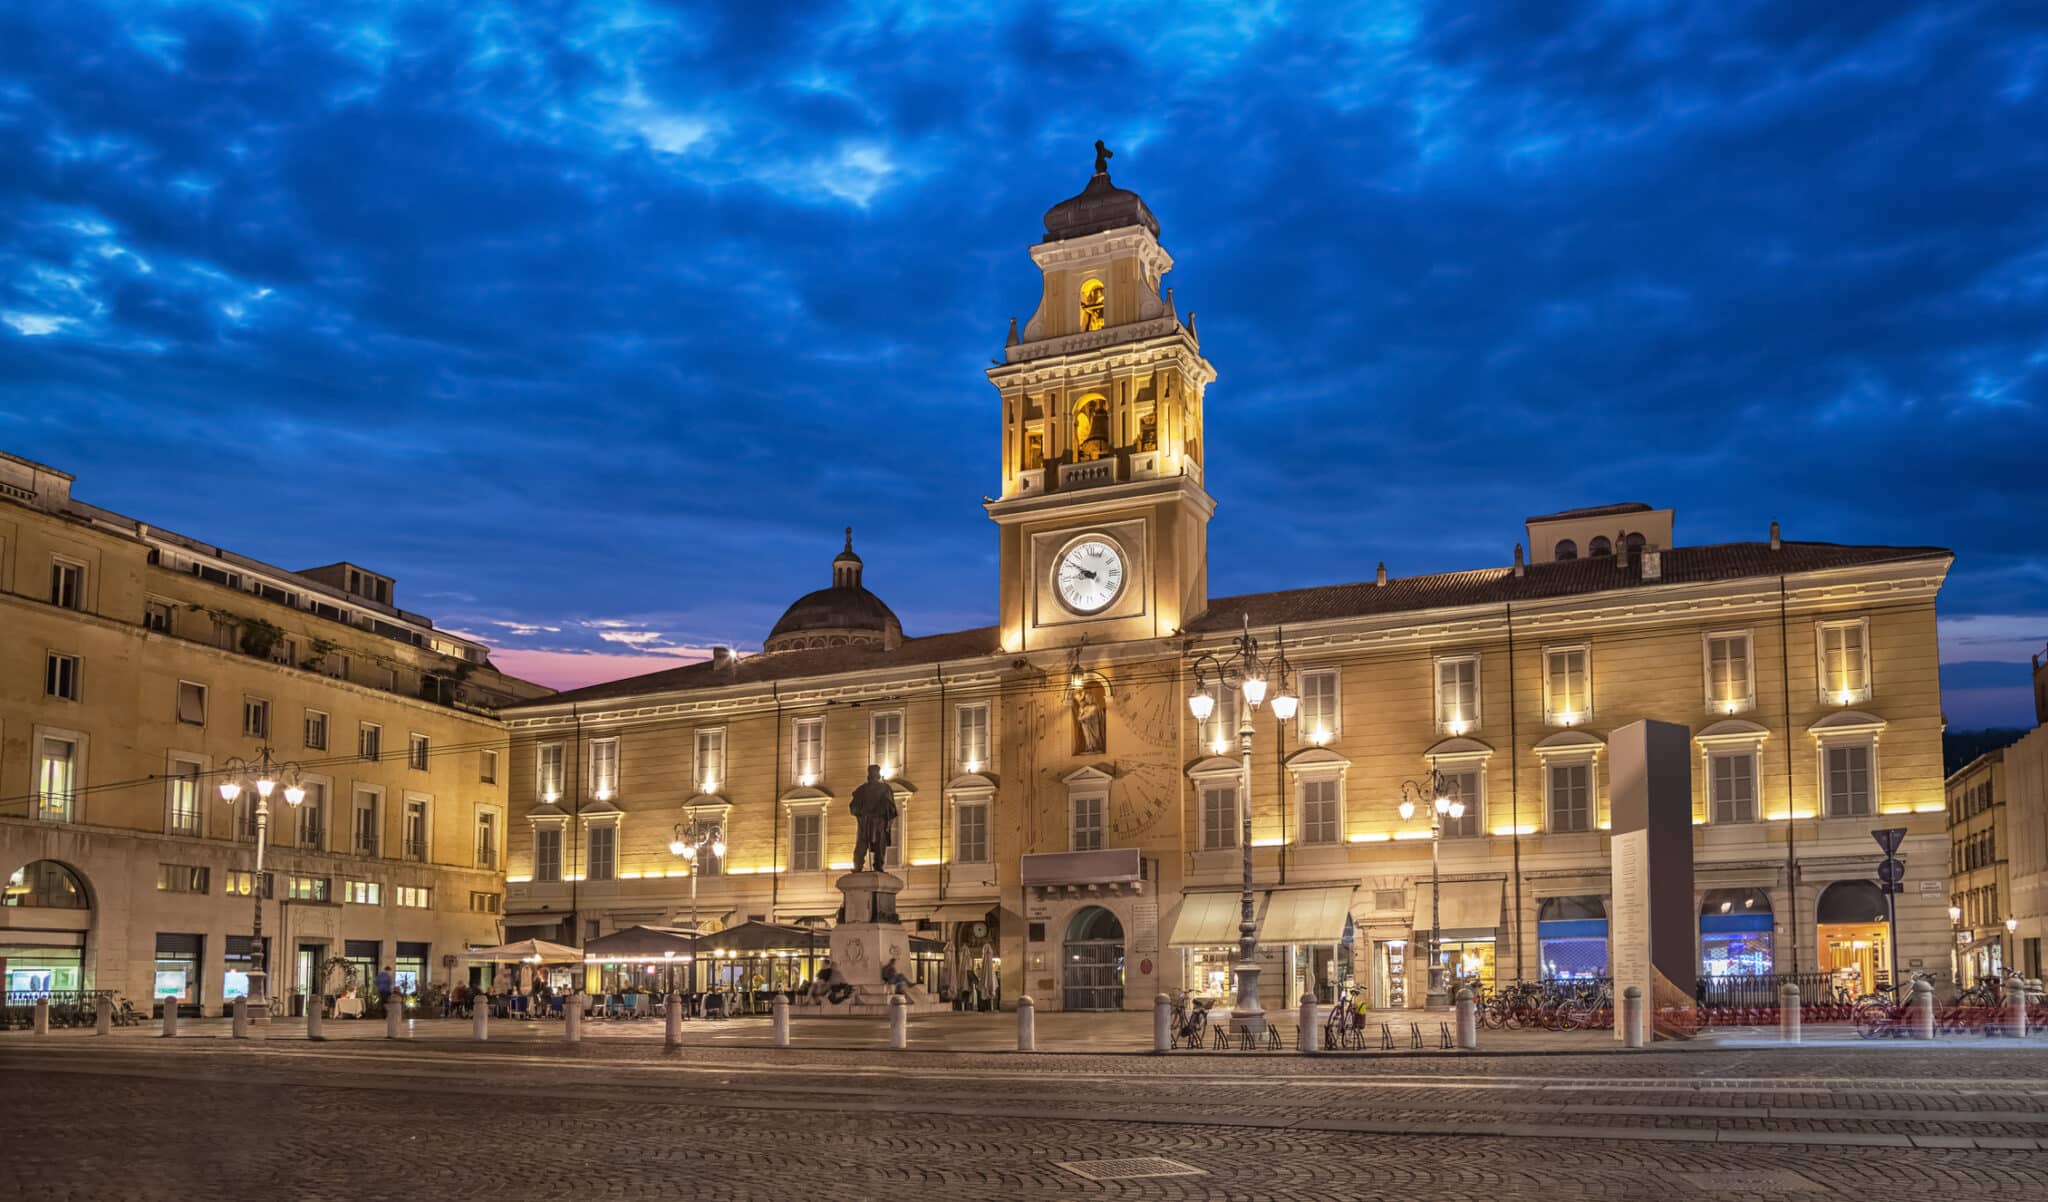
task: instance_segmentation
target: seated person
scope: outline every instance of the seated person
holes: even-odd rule
[[[893,992],[900,993],[904,992],[906,988],[913,984],[900,970],[897,966],[897,962],[893,958],[886,962],[881,971],[882,984]]]

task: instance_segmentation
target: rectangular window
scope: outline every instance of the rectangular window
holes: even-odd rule
[[[791,870],[799,873],[822,870],[822,837],[823,815],[816,812],[794,813],[790,820]]]
[[[1446,797],[1455,802],[1464,802],[1464,813],[1456,819],[1445,814],[1443,822],[1443,834],[1447,837],[1457,836],[1462,837],[1476,836],[1481,830],[1482,786],[1479,770],[1474,768],[1443,772],[1446,788]]]
[[[1547,770],[1550,815],[1549,830],[1557,833],[1584,832],[1591,827],[1591,763],[1552,763]]]
[[[331,900],[331,878],[320,876],[291,875],[288,879],[288,895],[292,900],[302,901],[327,902]]]
[[[694,731],[694,781],[697,791],[706,794],[715,794],[725,778],[725,730],[721,728],[705,728]]]
[[[79,701],[80,683],[80,660],[75,656],[49,651],[46,656],[45,696],[72,701]]]
[[[901,711],[876,712],[870,715],[870,754],[869,763],[879,765],[885,777],[893,777],[901,768],[904,762],[903,715]]]
[[[325,831],[326,787],[322,782],[303,782],[304,800],[298,808],[297,821],[297,843],[299,847],[311,850],[325,850]]]
[[[173,608],[170,603],[152,600],[145,603],[144,624],[146,629],[156,633],[169,634],[173,633]]]
[[[79,744],[71,739],[45,735],[40,741],[38,756],[38,783],[37,818],[46,821],[70,822],[74,818],[79,750]]]
[[[84,565],[69,561],[53,558],[51,581],[51,603],[59,607],[76,610],[84,607]]]
[[[347,680],[349,675],[349,661],[348,656],[334,652],[329,652],[321,658],[321,671],[329,677],[340,680]]]
[[[376,856],[379,852],[379,808],[380,796],[372,791],[358,789],[354,796],[352,819],[352,845],[355,854],[363,856]]]
[[[381,759],[381,726],[371,723],[361,723],[359,727],[358,753],[360,760],[375,761]]]
[[[270,658],[273,663],[286,666],[294,666],[297,662],[295,641],[289,638],[279,638],[273,643],[270,654]]]
[[[1097,851],[1104,846],[1105,829],[1104,814],[1106,798],[1100,795],[1085,795],[1071,798],[1071,851]]]
[[[1716,754],[1710,757],[1710,821],[1716,824],[1756,821],[1757,816],[1756,787],[1757,759],[1755,752],[1745,752]]]
[[[412,770],[423,771],[429,770],[430,760],[430,741],[429,736],[413,731],[409,736],[408,751],[408,765]]]
[[[1866,622],[1860,619],[1819,623],[1821,695],[1824,703],[1846,705],[1869,698],[1869,665]]]
[[[503,895],[496,893],[472,891],[469,894],[469,907],[471,912],[491,914],[501,913]]]
[[[426,862],[428,850],[428,802],[419,798],[406,798],[404,805],[404,821],[402,855],[404,859],[419,862]]]
[[[498,782],[499,753],[495,750],[489,749],[480,750],[479,777],[480,783],[493,784]]]
[[[1864,745],[1830,747],[1825,749],[1825,817],[1867,816],[1872,812],[1872,746]]]
[[[1236,784],[1210,784],[1200,788],[1202,849],[1206,851],[1224,850],[1237,847],[1239,821]]]
[[[269,738],[269,702],[263,699],[244,696],[242,733],[247,737],[265,739]]]
[[[1479,726],[1479,660],[1477,656],[1441,657],[1436,664],[1436,689],[1437,723],[1439,730],[1454,735],[1463,734]]]
[[[537,746],[537,758],[536,779],[538,793],[542,801],[552,803],[562,796],[564,780],[564,746],[559,743],[548,743]]]
[[[212,623],[212,644],[217,648],[231,651],[236,650],[239,640],[240,626],[236,622],[213,618]]]
[[[1548,720],[1554,724],[1569,726],[1584,722],[1590,717],[1592,708],[1590,693],[1590,651],[1586,646],[1545,649],[1545,701]]]
[[[1706,681],[1709,705],[1713,712],[1732,714],[1749,710],[1754,702],[1750,636],[1746,631],[1708,634],[1705,639]]]
[[[350,879],[345,882],[344,902],[354,905],[381,905],[381,885],[377,882],[358,879]]]
[[[394,887],[394,904],[401,907],[426,909],[432,906],[432,891],[430,887],[400,885]]]
[[[822,776],[824,761],[824,718],[797,719],[794,724],[793,755],[792,769],[801,785],[814,786]]]
[[[990,710],[987,703],[961,704],[955,710],[957,764],[961,772],[980,774],[991,769],[990,744]]]
[[[989,807],[987,802],[968,802],[957,805],[956,860],[962,863],[986,863],[990,860],[988,820]]]
[[[1299,731],[1303,740],[1316,746],[1327,743],[1339,734],[1338,673],[1334,668],[1304,671],[1300,676]]]
[[[1336,778],[1305,781],[1301,783],[1299,804],[1302,828],[1302,843],[1310,845],[1323,845],[1339,843],[1341,835],[1341,806],[1340,783]]]
[[[595,881],[613,880],[616,876],[616,827],[608,824],[600,825],[593,824],[586,828],[586,878]]]
[[[206,722],[207,706],[207,687],[193,682],[179,681],[177,688],[177,699],[176,714],[178,723],[204,727]]]
[[[225,895],[249,898],[259,885],[254,874],[246,870],[229,870],[226,874],[223,891]],[[263,898],[274,897],[274,879],[271,873],[265,871],[262,875],[261,886]]]
[[[323,712],[309,709],[305,711],[304,728],[304,747],[313,750],[326,750],[328,745],[328,728],[329,716]]]
[[[201,834],[201,787],[202,765],[195,761],[173,759],[170,764],[168,787],[166,831],[171,834],[197,836]]]
[[[484,810],[477,813],[476,850],[476,867],[490,869],[497,867],[497,814],[493,811]]]
[[[589,758],[590,785],[593,797],[601,801],[611,800],[619,788],[620,743],[617,737],[591,740],[588,746]]]
[[[1207,686],[1215,700],[1210,716],[1197,724],[1197,745],[1203,754],[1221,755],[1229,753],[1237,731],[1236,700],[1234,690],[1227,686],[1212,682]]]
[[[562,829],[557,826],[535,827],[534,837],[535,853],[535,881],[558,882],[562,879]]]
[[[156,889],[163,892],[195,894],[205,894],[209,892],[209,872],[208,867],[160,863]]]

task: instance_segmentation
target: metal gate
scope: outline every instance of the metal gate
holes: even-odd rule
[[[1123,1009],[1124,981],[1123,929],[1113,913],[1101,907],[1089,907],[1076,914],[1069,926],[1062,954],[1063,974],[1062,1010],[1070,1011],[1110,1011]]]

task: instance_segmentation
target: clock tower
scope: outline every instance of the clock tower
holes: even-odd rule
[[[1000,532],[1000,638],[1007,651],[1168,636],[1206,608],[1206,526],[1215,504],[1203,487],[1203,392],[1216,373],[1160,283],[1173,261],[1158,241],[1159,225],[1138,194],[1114,186],[1106,167],[1110,152],[1098,141],[1095,173],[1082,192],[1045,213],[1045,237],[1030,250],[1043,275],[1042,299],[1020,336],[1013,321],[1003,362],[987,371],[1002,400],[1002,493],[986,505]]]

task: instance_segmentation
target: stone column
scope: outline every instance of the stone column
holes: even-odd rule
[[[665,1024],[664,1045],[666,1049],[673,1050],[680,1047],[682,1002],[680,993],[672,992],[667,997],[665,1007]]]
[[[1297,1025],[1297,1046],[1300,1053],[1306,1055],[1315,1055],[1319,1050],[1317,1025],[1316,1004],[1313,994],[1304,992],[1300,997]]]
[[[1027,994],[1019,997],[1017,1004],[1017,1050],[1021,1052],[1035,1051],[1035,1000]]]
[[[404,1008],[402,996],[395,991],[386,996],[384,1000],[385,1009],[386,1037],[394,1040],[404,1038]]]
[[[907,1046],[907,1000],[901,995],[890,995],[889,1000],[889,1043],[892,1050],[904,1050]]]
[[[779,1048],[786,1048],[790,1045],[789,1003],[786,996],[778,994],[771,1003],[771,1027],[774,1045]]]
[[[563,1007],[564,1035],[567,1042],[580,1042],[582,1035],[583,997],[580,993],[573,993],[564,1000]]]
[[[47,1035],[49,1030],[49,1016],[50,1004],[47,995],[35,999],[33,1004],[32,1021],[32,1032],[37,1035]]]
[[[1624,990],[1620,1019],[1625,1046],[1629,1048],[1641,1048],[1644,1044],[1644,997],[1640,987],[1632,985]]]
[[[1787,983],[1780,988],[1779,995],[1781,1041],[1790,1044],[1800,1043],[1802,1039],[1801,996],[1797,984]]]
[[[1915,1039],[1930,1040],[1934,1039],[1934,1000],[1932,986],[1925,981],[1916,979],[1911,988],[1908,1010],[1911,1025],[1910,1036]]]
[[[324,1041],[324,1018],[322,998],[318,995],[309,993],[306,998],[305,1015],[308,1041]]]
[[[231,1010],[231,1037],[237,1039],[245,1039],[249,1037],[249,1017],[248,998],[245,996],[234,999]]]
[[[112,1034],[113,1004],[111,997],[102,995],[96,999],[95,1007],[96,1013],[96,1020],[95,1024],[96,1034],[103,1036]]]
[[[166,997],[161,1000],[163,1004],[161,1036],[166,1037],[175,1037],[178,1033],[178,1001],[177,997]]]
[[[1478,1041],[1477,1032],[1477,1003],[1470,986],[1462,986],[1457,993],[1456,1039],[1457,1047],[1466,1050],[1476,1050]]]
[[[1171,1050],[1173,1034],[1171,1028],[1171,1001],[1167,994],[1162,993],[1155,996],[1153,1032],[1153,1052],[1163,1053]]]

